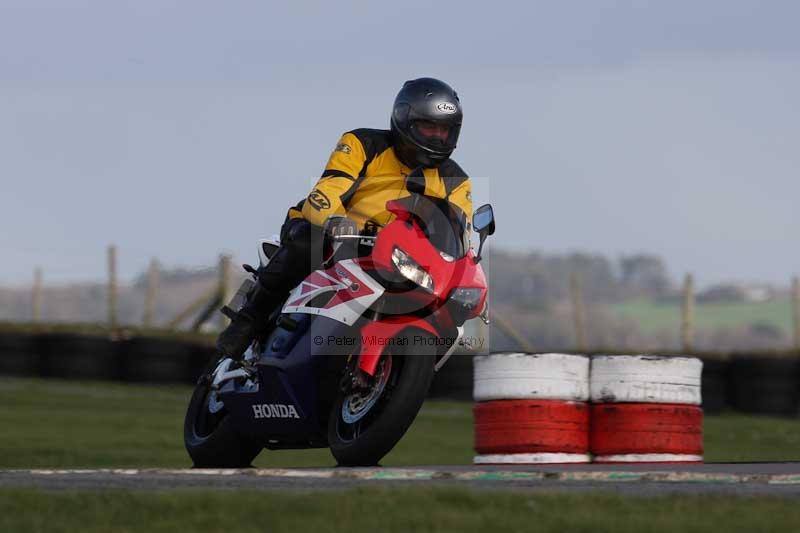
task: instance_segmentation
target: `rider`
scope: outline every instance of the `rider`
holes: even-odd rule
[[[258,282],[246,302],[217,340],[217,348],[222,354],[235,358],[241,357],[271,312],[284,301],[291,289],[297,285],[322,262],[322,227],[330,215],[345,215],[354,221],[361,232],[373,234],[394,219],[394,215],[386,210],[387,201],[409,195],[405,180],[412,169],[423,167],[425,179],[425,194],[448,200],[464,218],[465,227],[471,228],[472,207],[470,182],[465,172],[449,157],[456,146],[462,123],[462,109],[457,93],[447,84],[434,78],[419,78],[405,83],[395,99],[390,124],[391,130],[359,129],[344,133],[329,159],[321,178],[307,197],[289,210],[286,221],[281,229],[281,245],[265,267],[260,268],[257,274]]]

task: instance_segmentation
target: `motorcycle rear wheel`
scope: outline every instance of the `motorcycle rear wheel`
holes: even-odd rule
[[[423,403],[434,375],[435,355],[414,353],[414,347],[397,342],[385,351],[379,363],[373,387],[381,387],[378,398],[366,398],[363,403],[368,412],[353,411],[353,393],[339,392],[330,413],[328,425],[328,439],[331,452],[340,466],[374,466],[392,450],[410,427]],[[388,367],[390,374],[382,386],[380,372]]]

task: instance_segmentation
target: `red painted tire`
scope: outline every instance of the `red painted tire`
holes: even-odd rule
[[[584,402],[549,400],[499,400],[476,403],[473,409],[475,421],[475,450],[479,455],[494,454],[569,453],[576,454],[587,454],[589,447],[589,411],[588,404]]]
[[[597,456],[604,456],[642,454],[667,454],[700,456],[703,452],[703,412],[699,406],[671,404],[632,403],[633,404],[597,404],[591,406],[591,452]]]

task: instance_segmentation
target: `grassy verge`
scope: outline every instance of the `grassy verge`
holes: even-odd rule
[[[328,532],[378,531],[386,532],[431,531],[485,532],[519,531],[558,532],[673,532],[690,533],[704,531],[800,531],[800,508],[790,499],[704,496],[644,498],[627,498],[606,494],[546,494],[499,491],[479,492],[470,490],[416,487],[407,489],[370,488],[343,492],[308,493],[218,492],[175,491],[166,493],[149,493],[124,491],[47,493],[33,490],[0,490],[0,530],[19,532],[164,532],[183,531],[292,532],[301,531]],[[32,510],[21,514],[20,509]]]
[[[188,387],[162,387],[93,382],[77,383],[68,381],[0,378],[0,426],[6,429],[0,433],[0,468],[55,467],[189,467],[190,463],[182,442],[183,415],[192,389]],[[385,465],[444,464],[468,463],[472,460],[472,434],[470,405],[445,402],[431,402],[424,407],[421,415],[408,435],[384,461]],[[264,451],[255,462],[255,466],[333,466],[330,452],[323,450]]]
[[[48,380],[0,378],[0,446],[0,468],[65,467],[190,467],[182,441],[182,427],[184,411],[191,389],[187,387],[158,387],[90,382],[82,383]],[[800,420],[732,415],[707,416],[705,430],[707,461],[761,461],[800,460]],[[469,464],[472,459],[472,417],[470,403],[428,401],[404,440],[383,461],[386,466],[438,464]],[[264,451],[254,462],[258,467],[317,466],[333,466],[333,460],[327,450]]]
[[[695,310],[695,327],[702,330],[706,329],[711,330],[754,324],[767,324],[778,328],[788,335],[791,330],[791,304],[788,298],[777,298],[766,302],[750,302],[697,304]],[[644,298],[622,302],[611,306],[612,310],[622,316],[635,321],[646,333],[654,333],[660,330],[678,331],[680,326],[681,309],[679,303],[658,303]]]

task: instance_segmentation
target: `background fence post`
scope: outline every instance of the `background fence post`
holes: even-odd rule
[[[34,280],[32,294],[32,318],[33,322],[40,322],[42,317],[42,295],[43,273],[41,268],[37,267],[34,271]]]
[[[694,328],[693,329],[694,315],[694,288],[693,275],[689,272],[685,278],[683,292],[682,322],[681,325],[681,337],[682,349],[687,354],[692,348]]]
[[[117,251],[116,246],[112,244],[108,248],[108,324],[111,329],[115,329],[117,326]]]
[[[157,258],[152,258],[150,264],[148,272],[143,319],[143,327],[148,328],[153,326],[154,320],[157,295],[159,280],[159,274],[160,266]]]
[[[794,350],[800,350],[800,277],[794,276],[792,284],[792,300],[794,340]]]
[[[573,272],[570,277],[570,290],[571,294],[573,315],[576,338],[576,347],[578,352],[586,352],[587,348],[587,342],[585,316],[585,309],[582,294],[582,281],[579,273]]]
[[[527,339],[514,328],[502,315],[495,311],[492,314],[492,323],[498,327],[506,336],[515,341],[524,352],[533,352],[534,348]]]
[[[167,322],[166,327],[168,329],[177,329],[183,321],[184,321],[192,315],[203,309],[204,305],[208,306],[211,301],[215,306],[219,296],[219,291],[217,286],[212,286],[212,287],[190,303],[169,321]]]

